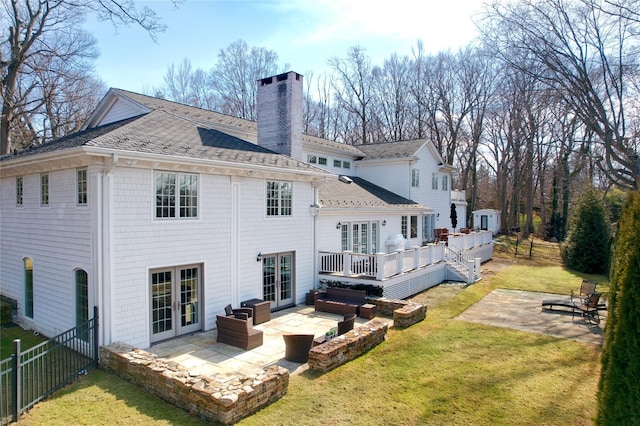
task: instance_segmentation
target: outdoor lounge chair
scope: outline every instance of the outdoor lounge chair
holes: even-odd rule
[[[314,338],[314,334],[283,334],[283,338],[285,343],[285,359],[292,362],[303,363],[307,363],[309,356],[309,350],[311,349]]]
[[[248,318],[252,318],[253,314],[253,309],[248,307],[244,308],[239,308],[233,309],[231,304],[230,304],[225,307],[225,315],[229,317],[233,317],[237,314],[241,313],[246,314]]]
[[[572,289],[571,294],[571,302],[584,302],[587,297],[588,297],[596,292],[597,281],[583,280],[577,295]]]
[[[587,297],[583,302],[577,303],[576,302],[575,309],[582,313],[583,318],[591,324],[598,323],[600,322],[599,313],[599,301],[601,294],[596,292],[594,292]]]
[[[338,322],[338,335],[341,335],[353,329],[354,328],[355,320],[357,315],[355,314],[348,314],[343,316],[343,321]]]

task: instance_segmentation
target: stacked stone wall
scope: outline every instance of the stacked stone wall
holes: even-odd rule
[[[393,317],[394,327],[404,328],[412,325],[424,320],[426,318],[427,310],[426,306],[418,303],[410,302],[403,300],[382,298],[368,298],[367,303],[376,305],[377,314]]]
[[[363,325],[313,348],[309,352],[309,358],[308,363],[310,369],[318,370],[324,372],[329,371],[358,357],[384,341],[388,327],[386,323],[377,320],[373,320]]]
[[[193,374],[185,367],[147,352],[122,343],[116,343],[100,348],[101,368],[111,371],[169,402],[204,419],[225,424],[231,424],[252,414],[262,407],[281,398],[287,391],[289,380],[289,371],[285,368],[277,366],[270,366],[253,374],[245,375],[238,373],[208,376]]]

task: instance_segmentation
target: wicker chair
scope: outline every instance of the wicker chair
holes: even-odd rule
[[[357,316],[356,314],[348,314],[343,316],[343,321],[338,322],[338,333],[336,334],[340,335],[344,334],[354,328],[355,320]]]
[[[285,343],[285,359],[292,362],[305,363],[308,361],[309,351],[311,349],[314,338],[314,334],[283,334],[283,338]]]

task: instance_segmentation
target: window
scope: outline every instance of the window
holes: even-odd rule
[[[24,268],[24,313],[26,317],[30,318],[34,318],[34,304],[33,271],[33,263],[30,258],[26,258],[23,260]]]
[[[418,234],[418,220],[417,216],[411,216],[410,219],[410,234],[411,238],[417,238]]]
[[[333,165],[334,167],[341,168],[342,166],[342,161],[340,160],[334,160]]]
[[[319,157],[318,160],[318,164],[321,165],[327,165],[327,158],[323,157]]]
[[[267,181],[267,216],[292,216],[292,183],[284,181]]]
[[[49,204],[49,175],[45,173],[40,175],[41,179],[41,186],[40,184],[41,190],[41,206],[45,206]]]
[[[418,216],[402,216],[401,221],[401,230],[402,234],[405,239],[410,238],[417,238],[417,230]]]
[[[447,189],[448,191],[448,176],[446,175],[444,175],[442,179],[442,190],[446,191]]]
[[[412,181],[411,185],[416,188],[419,187],[419,170],[417,169],[412,169],[411,172],[411,177]]]
[[[195,218],[198,214],[198,176],[193,174],[186,174],[163,172],[156,172],[156,218],[176,218],[176,209],[180,218]],[[176,188],[177,184],[180,187]],[[178,197],[175,196],[178,192]]]
[[[436,173],[432,173],[432,189],[437,190],[438,188],[438,174]]]
[[[19,175],[16,179],[16,203],[19,207],[23,205],[23,177]]]
[[[343,161],[342,166],[342,167],[346,169],[350,169],[351,167],[351,165],[349,161]]]
[[[314,155],[308,155],[308,163],[315,164],[317,163],[317,157]]]
[[[79,269],[75,271],[75,284],[76,302],[75,306],[76,310],[76,326],[78,329],[78,335],[81,340],[88,342],[89,338],[87,327],[87,323],[89,319],[88,287],[88,278],[87,273],[83,270]]]
[[[341,223],[340,229],[341,247],[342,251],[350,250],[357,254],[372,254],[378,252],[378,222],[356,222],[352,223]]]
[[[408,237],[408,231],[407,233],[408,225],[408,217],[406,216],[402,216],[401,221],[401,232],[404,238],[407,239]]]
[[[87,169],[77,169],[77,205],[87,205]]]

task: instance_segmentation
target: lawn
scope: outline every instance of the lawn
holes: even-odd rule
[[[428,424],[433,425],[534,425],[557,424],[588,425],[595,413],[596,391],[600,365],[600,348],[592,345],[535,334],[463,322],[453,318],[494,289],[505,288],[568,294],[585,278],[598,280],[600,291],[606,291],[608,281],[602,276],[584,276],[555,265],[524,260],[498,259],[491,262],[508,262],[508,267],[487,275],[483,280],[469,287],[451,292],[442,285],[415,297],[427,301],[429,308],[426,320],[407,329],[389,331],[389,339],[363,356],[326,374],[307,372],[291,377],[288,392],[283,398],[239,423],[243,425],[389,424],[404,425]],[[97,371],[58,393],[23,417],[22,424],[200,424],[198,420],[104,371]]]

